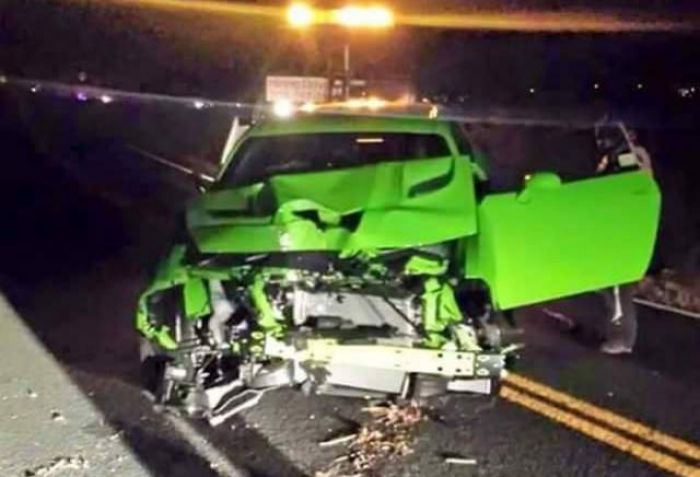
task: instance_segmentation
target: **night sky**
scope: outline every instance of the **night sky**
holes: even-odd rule
[[[345,33],[325,26],[304,32],[292,31],[273,19],[110,5],[106,2],[64,0],[4,1],[0,18],[0,69],[4,74],[75,82],[79,71],[87,71],[89,83],[143,91],[201,95],[252,100],[259,94],[265,74],[322,74],[340,67],[340,49]],[[443,93],[458,97],[511,101],[535,89],[537,94],[585,102],[601,95],[629,96],[632,100],[641,93],[636,86],[642,82],[645,95],[675,94],[677,88],[700,83],[700,36],[697,32],[663,33],[529,33],[449,30],[432,28],[398,27],[386,33],[353,33],[350,39],[353,49],[353,67],[358,75],[380,77],[409,77],[425,95]],[[390,2],[398,11],[435,13],[475,11],[517,12],[578,10],[612,13],[622,18],[682,20],[691,24],[700,10],[695,1],[536,1],[498,1],[456,2],[415,1]]]

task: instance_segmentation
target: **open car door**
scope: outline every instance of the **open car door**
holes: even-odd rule
[[[487,195],[478,207],[478,233],[467,244],[466,265],[467,276],[486,280],[497,308],[506,309],[640,280],[650,261],[656,236],[660,207],[660,193],[651,173],[637,170],[564,183],[555,174],[545,172],[532,175],[520,192]]]

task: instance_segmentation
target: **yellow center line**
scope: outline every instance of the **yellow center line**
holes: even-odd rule
[[[700,477],[700,468],[689,465],[676,458],[654,449],[595,423],[584,419],[578,416],[532,397],[509,386],[505,385],[501,388],[500,395],[503,399],[512,402],[599,441],[637,458],[667,472],[684,477]]]
[[[517,374],[509,374],[504,381],[521,389],[594,419],[604,424],[648,442],[694,460],[700,461],[700,447],[690,442],[669,435],[638,422],[574,397],[550,387]]]

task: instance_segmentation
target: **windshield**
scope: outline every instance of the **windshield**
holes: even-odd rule
[[[354,167],[382,162],[444,157],[451,154],[445,138],[437,134],[383,133],[322,133],[320,134],[303,134],[249,138],[242,144],[229,168],[224,174],[218,186],[239,186],[258,182],[273,175],[328,170]]]

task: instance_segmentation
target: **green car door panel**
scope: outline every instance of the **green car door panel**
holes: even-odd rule
[[[506,193],[487,196],[478,207],[479,233],[467,241],[466,276],[484,279],[489,285],[497,307],[506,309],[639,280],[645,272],[652,254],[660,211],[660,193],[651,175],[642,170],[592,178],[563,184],[551,173],[532,178],[520,193]]]

